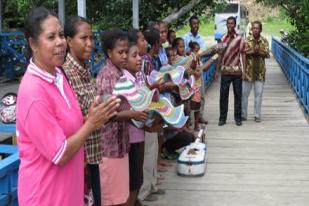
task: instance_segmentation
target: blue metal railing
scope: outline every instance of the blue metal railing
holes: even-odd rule
[[[5,76],[10,79],[14,79],[13,78],[23,74],[25,70],[28,63],[26,59],[25,52],[26,41],[22,32],[9,32],[7,33],[0,33],[0,56],[1,60],[0,65],[0,76]],[[91,55],[91,58],[89,62],[90,66],[90,71],[95,77],[99,70],[106,61],[101,45],[100,38],[100,32],[94,32],[94,43],[95,45]]]
[[[275,58],[281,66],[282,70],[283,70],[294,89],[300,101],[303,105],[307,114],[309,114],[309,59],[301,55],[296,51],[283,43],[272,37],[272,52]]]
[[[0,56],[1,60],[0,65],[0,76],[3,75],[11,79],[22,74],[25,70],[27,63],[27,61],[25,55],[25,48],[26,42],[24,36],[22,32],[11,32],[9,33],[0,33]]]
[[[0,157],[1,155],[0,162],[0,205],[5,205],[9,206],[18,205],[17,194],[18,171],[18,170],[20,162],[18,154],[17,147],[16,146],[8,145],[0,145]]]
[[[93,76],[96,76],[101,68],[102,68],[102,65],[105,64],[106,60],[106,57],[105,56],[102,48],[101,43],[100,37],[102,32],[98,31],[94,32],[93,33],[94,45],[94,49],[92,50],[90,62],[90,70]]]
[[[6,33],[0,33],[0,55],[1,59],[0,66],[0,76],[5,76],[10,79],[12,79],[17,76],[21,75],[25,71],[27,63],[28,63],[25,56],[25,49],[26,41],[22,32],[10,32]],[[89,62],[90,66],[90,70],[93,76],[96,76],[102,66],[106,61],[106,60],[101,44],[100,37],[101,31],[97,31],[93,33],[94,43],[94,48],[92,51],[91,58]],[[215,64],[213,64],[208,71],[203,73],[205,84],[208,87],[212,81],[215,71]],[[201,60],[205,63],[209,58],[204,58]]]
[[[212,82],[213,81],[216,68],[216,64],[214,62],[207,71],[203,72],[204,81],[205,83],[205,87],[211,86],[210,85]],[[204,63],[206,63],[209,59],[209,57],[204,57],[200,60]]]

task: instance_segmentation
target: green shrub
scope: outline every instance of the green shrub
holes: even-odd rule
[[[288,18],[292,24],[295,28],[295,30],[291,32],[288,38],[289,45],[308,57],[309,49],[309,0],[256,0],[257,2],[261,2],[271,6],[281,6],[281,8],[285,11],[289,18]]]
[[[274,22],[274,17],[270,16],[268,16],[266,20],[267,23],[271,23]]]
[[[309,31],[308,30],[304,32],[298,32],[296,29],[289,34],[288,39],[289,46],[293,47],[294,48],[306,57],[309,58],[309,43],[308,39],[309,35]]]

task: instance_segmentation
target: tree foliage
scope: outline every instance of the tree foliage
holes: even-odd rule
[[[24,18],[24,17],[30,9],[39,5],[44,6],[50,9],[54,10],[57,6],[57,1],[53,0],[2,0],[3,21],[4,29],[7,30],[19,30],[22,26]]]
[[[280,6],[285,9],[288,15],[291,22],[295,27],[296,29],[289,34],[289,36],[288,41],[291,47],[295,48],[308,57],[309,55],[309,0],[257,0],[255,1],[260,2],[273,6]]]
[[[100,29],[104,29],[117,27],[120,28],[127,28],[131,27],[132,23],[132,0],[106,0],[102,1],[92,0],[87,0],[87,15],[90,20]],[[188,4],[192,0],[150,0],[140,0],[139,17],[141,26],[146,25],[150,21],[161,20],[170,14],[177,11],[184,6]],[[213,0],[203,0],[189,12],[183,16],[172,24],[177,27],[182,25],[186,23],[186,19],[193,13],[195,13],[205,17],[206,9],[209,8],[213,4]]]
[[[87,17],[90,19],[97,29],[104,29],[117,27],[120,28],[129,28],[132,24],[132,0],[87,0]],[[22,27],[23,19],[25,15],[31,8],[43,5],[57,13],[58,5],[58,0],[3,0],[4,16],[4,23],[5,29],[19,28]],[[150,21],[161,20],[170,14],[177,11],[184,6],[193,1],[194,0],[140,0],[140,10],[139,14],[140,18],[140,25],[142,26],[146,24]],[[188,17],[194,13],[203,18],[207,18],[210,8],[215,8],[214,0],[201,0],[191,11],[182,16],[172,23],[175,28],[186,24]],[[69,16],[76,15],[77,11],[77,0],[65,0],[65,14],[66,18]]]

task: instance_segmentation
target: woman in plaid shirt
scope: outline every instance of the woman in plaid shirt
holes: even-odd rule
[[[96,94],[96,90],[95,79],[93,79],[85,62],[89,60],[93,46],[93,40],[90,22],[86,19],[75,15],[66,21],[64,31],[68,45],[69,51],[67,54],[65,62],[63,65],[63,69],[69,82],[76,94],[84,117],[87,117],[89,107],[95,98]],[[85,143],[86,158],[88,178],[85,179],[90,179],[91,188],[93,192],[95,205],[101,206],[100,185],[99,164],[102,160],[101,137],[100,129],[97,130],[93,131]]]

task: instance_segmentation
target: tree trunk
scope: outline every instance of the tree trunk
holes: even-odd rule
[[[191,0],[188,4],[184,6],[180,9],[164,18],[163,20],[166,24],[170,24],[172,22],[176,20],[180,17],[184,15],[191,10],[202,1],[200,0]]]

